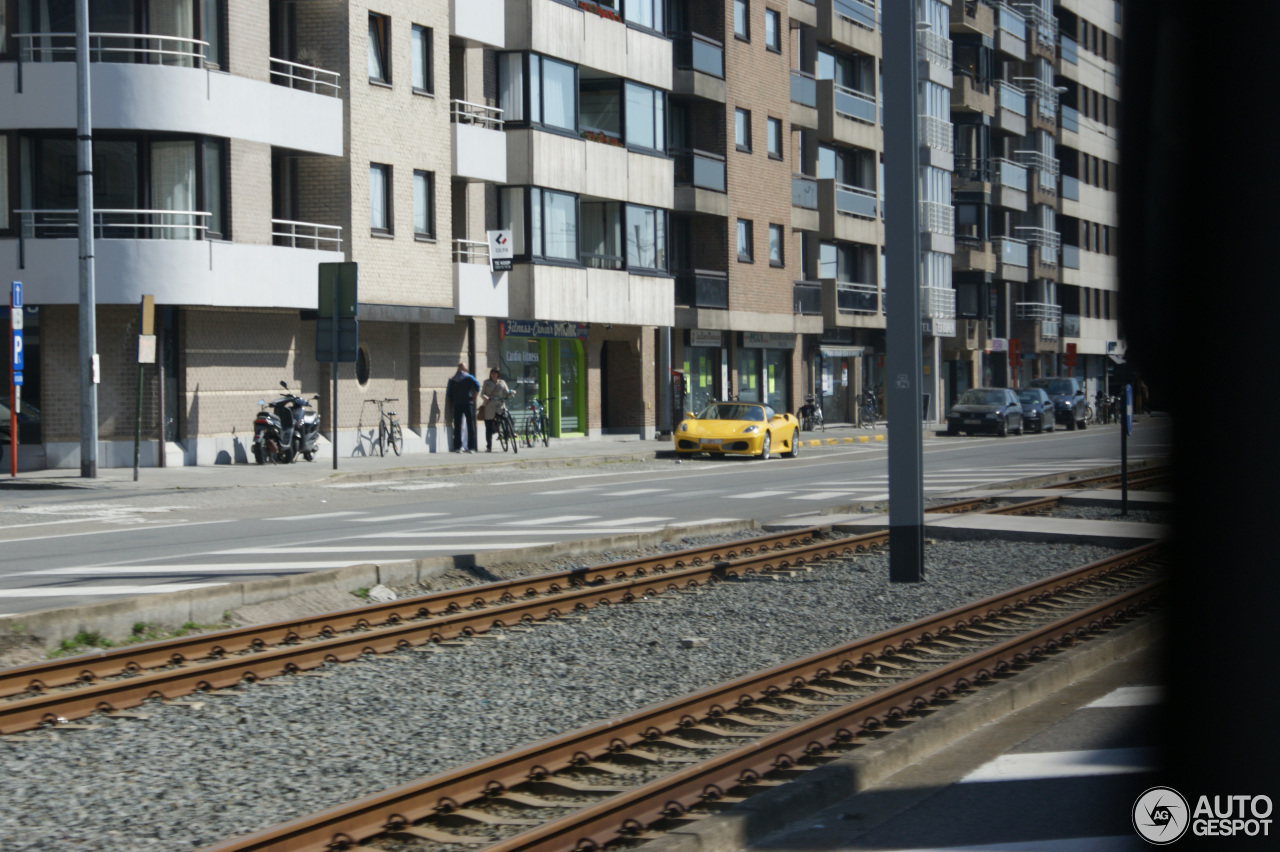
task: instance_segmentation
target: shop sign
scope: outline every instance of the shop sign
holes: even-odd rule
[[[689,345],[696,347],[707,347],[718,348],[723,345],[723,332],[717,330],[713,331],[711,330],[691,329],[689,332]]]
[[[955,319],[949,318],[930,318],[922,318],[922,332],[924,336],[947,337],[954,337],[956,334],[956,323]]]
[[[750,348],[795,349],[795,335],[790,333],[754,332],[744,331],[743,336],[743,346]]]
[[[513,250],[512,235],[511,230],[492,230],[487,232],[491,272],[511,271],[512,267]]]
[[[994,352],[1006,352],[1009,348],[1007,339],[999,338],[993,338],[990,341],[989,351]]]
[[[590,328],[589,324],[581,323],[542,321],[509,320],[499,322],[500,338],[511,337],[566,339],[586,340]]]

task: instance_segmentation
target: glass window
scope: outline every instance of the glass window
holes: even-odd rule
[[[225,201],[224,160],[226,149],[226,141],[219,139],[205,139],[203,147],[203,174],[204,178],[202,192],[203,202],[200,209],[210,213],[208,220],[206,233],[208,237],[227,239],[229,235]]]
[[[769,224],[769,257],[770,265],[780,267],[784,265],[784,249],[783,245],[784,235],[784,230],[783,226],[774,224]]]
[[[532,82],[540,82],[541,96],[541,119],[534,115],[534,120],[541,120],[542,124],[573,131],[577,129],[577,110],[576,105],[577,83],[575,66],[541,56],[541,79]]]
[[[375,233],[388,234],[392,233],[392,223],[390,197],[391,175],[391,165],[373,163],[370,167],[369,187],[370,191],[370,222],[371,230]]]
[[[389,38],[389,19],[385,16],[370,12],[368,24],[368,74],[370,81],[386,83],[391,83],[390,58],[388,50]]]
[[[583,81],[579,91],[580,129],[602,132],[618,139],[622,139],[622,98],[620,88],[617,81]]]
[[[502,229],[510,229],[512,236],[512,251],[514,256],[526,256],[528,252],[526,240],[526,214],[525,197],[526,189],[522,187],[501,187],[499,193],[500,206],[499,219]]]
[[[748,152],[751,150],[750,117],[750,111],[739,108],[735,110],[735,141],[736,147],[740,150]]]
[[[543,231],[544,243],[543,256],[548,258],[577,261],[578,255],[577,200],[573,194],[542,190],[543,206]]]
[[[412,86],[415,91],[427,93],[433,92],[433,84],[431,71],[432,53],[432,31],[428,28],[413,24],[411,31],[411,64]]]
[[[737,255],[739,261],[748,262],[752,261],[753,257],[752,252],[752,225],[751,221],[739,219],[737,222]]]
[[[743,39],[749,39],[749,10],[747,0],[734,0],[734,35]]]
[[[666,233],[666,215],[664,210],[633,205],[627,205],[627,263],[629,268],[667,272]]]
[[[435,227],[434,174],[426,171],[414,171],[414,230],[415,236],[434,238],[436,234]]]
[[[780,119],[769,117],[767,120],[767,135],[768,153],[770,157],[782,159],[782,123]]]
[[[153,210],[187,211],[185,215],[177,213],[158,216],[159,224],[173,226],[159,229],[163,239],[194,239],[199,235],[192,226],[205,224],[203,218],[190,215],[195,209],[196,191],[196,145],[194,140],[156,140],[151,143],[151,173],[150,178]]]
[[[10,226],[9,170],[9,136],[0,133],[0,231],[7,230]],[[0,14],[0,36],[3,35],[3,18]],[[4,9],[4,0],[0,0],[0,13],[3,13]]]
[[[208,43],[205,52],[206,65],[225,67],[227,63],[222,35],[222,22],[225,16],[225,0],[206,0],[202,3],[201,40]],[[0,0],[0,33],[3,32],[3,16],[4,0]]]
[[[581,259],[584,265],[601,269],[623,269],[625,264],[622,246],[622,236],[623,228],[621,204],[617,202],[582,202],[580,206],[581,226]]]
[[[505,53],[498,56],[498,71],[499,105],[503,112],[503,117],[506,122],[521,122],[525,119],[524,103],[524,65],[525,55],[518,53]]]
[[[629,82],[625,85],[626,95],[626,141],[627,145],[665,152],[665,101],[663,92]]]
[[[665,0],[626,0],[624,16],[627,21],[651,29],[659,31],[663,30]]]
[[[770,9],[766,9],[765,14],[765,42],[768,49],[781,53],[781,35],[780,16],[779,12]]]

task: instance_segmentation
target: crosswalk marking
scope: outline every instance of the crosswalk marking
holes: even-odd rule
[[[273,571],[287,573],[345,567],[353,564],[351,560],[335,561],[308,561],[289,562],[279,561],[250,563],[218,563],[151,565],[95,566],[41,569],[11,576],[86,576],[151,575],[230,572],[256,573]],[[0,591],[0,595],[7,594],[7,591]]]
[[[331,513],[313,514],[304,516],[306,520],[311,520],[344,517],[369,514],[364,511],[340,511]],[[295,522],[299,520],[299,516],[287,516],[267,518],[261,519],[267,521],[286,521]]]
[[[1128,749],[1113,749],[1004,754],[990,761],[963,778],[959,783],[1017,781],[1132,773],[1154,770],[1158,764],[1158,751],[1153,748],[1132,748]]]
[[[601,495],[611,497],[624,497],[666,492],[670,490],[665,488],[644,488],[618,492],[611,492]]]
[[[381,516],[354,518],[350,518],[351,521],[356,522],[372,523],[379,522],[390,522],[420,519],[434,517],[446,517],[448,513],[432,512],[421,512],[417,513],[387,516]]]
[[[764,490],[760,491],[741,494],[728,494],[723,496],[728,499],[753,499],[767,497],[790,495],[792,492],[786,491]]]
[[[672,518],[666,517],[646,517],[642,516],[615,520],[605,520],[586,522],[581,526],[590,527],[613,525],[622,526],[634,526],[648,524],[657,524],[672,520]]]
[[[564,524],[598,519],[601,516],[595,515],[586,516],[584,515],[564,515],[560,516],[545,518],[534,518],[516,521],[503,522],[503,526],[524,526],[535,525],[539,526],[557,524]]]
[[[184,591],[224,585],[226,583],[193,583],[115,586],[41,587],[17,589],[3,589],[0,593],[9,598],[70,597],[116,595],[140,595]]]
[[[1107,708],[1145,706],[1160,704],[1163,700],[1163,689],[1158,686],[1136,686],[1118,688],[1085,706],[1089,708]]]

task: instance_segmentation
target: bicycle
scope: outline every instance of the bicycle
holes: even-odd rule
[[[879,413],[877,401],[875,396],[871,391],[867,391],[863,395],[861,407],[861,421],[860,425],[866,428],[874,429],[876,421],[879,419]]]
[[[824,417],[820,403],[812,393],[806,396],[806,403],[800,410],[803,431],[814,431],[819,428],[825,431]]]
[[[528,403],[529,415],[526,419],[524,435],[526,446],[533,447],[540,436],[544,446],[549,446],[549,424],[545,412],[545,406],[546,400],[534,399]]]
[[[389,412],[385,410],[385,404],[398,401],[398,398],[384,398],[382,399],[368,399],[364,402],[377,404],[379,412],[379,422],[377,443],[380,456],[384,456],[389,444],[396,456],[401,455],[403,447],[403,436],[400,423],[395,412]]]
[[[494,415],[498,423],[498,434],[500,445],[505,453],[509,447],[513,454],[518,453],[517,431],[512,416],[505,405]]]

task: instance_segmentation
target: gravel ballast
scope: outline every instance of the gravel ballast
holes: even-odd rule
[[[885,553],[835,561],[790,579],[746,578],[700,594],[666,594],[657,602],[597,608],[578,620],[509,633],[504,639],[430,651],[407,651],[326,668],[316,676],[299,675],[187,699],[192,706],[144,705],[147,720],[92,717],[93,730],[45,730],[0,739],[0,847],[7,852],[120,852],[124,850],[189,850],[443,771],[599,720],[857,638],[1105,557],[1117,551],[1108,547],[988,542],[932,542],[926,545],[926,583],[890,586]],[[707,638],[707,643],[683,648],[681,638]]]

